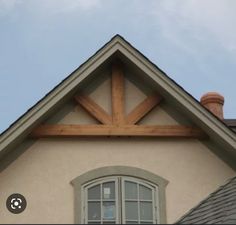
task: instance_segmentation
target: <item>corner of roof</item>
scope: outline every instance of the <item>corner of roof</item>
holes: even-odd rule
[[[124,37],[119,34],[115,34],[110,40],[108,43],[120,44],[122,46],[126,44],[128,44],[128,45],[133,47]]]
[[[188,211],[175,222],[174,224],[181,224],[184,220],[186,218],[190,215],[202,205],[212,197],[216,195],[219,192],[229,185],[230,183],[234,182],[235,179],[236,181],[236,176],[235,176],[231,178],[230,178],[223,184],[218,187],[215,191],[211,193],[205,198],[196,205],[196,206],[192,208]]]
[[[124,37],[119,34],[115,34],[111,39],[112,40],[117,40],[126,41]]]

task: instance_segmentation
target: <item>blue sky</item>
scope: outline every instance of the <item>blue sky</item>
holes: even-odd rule
[[[209,91],[216,91],[224,95],[226,101],[224,106],[225,118],[236,118],[236,25],[236,0],[230,0],[100,0],[0,0],[0,122],[0,132],[4,130],[34,104],[117,33],[121,35],[164,71],[187,91],[198,99],[205,93]]]

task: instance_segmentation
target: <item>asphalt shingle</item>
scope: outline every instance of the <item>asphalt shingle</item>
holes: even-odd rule
[[[208,196],[208,197],[182,217],[176,224],[236,224],[236,176],[235,178],[230,179],[227,183]]]
[[[224,119],[223,122],[231,129],[236,133],[236,119]]]

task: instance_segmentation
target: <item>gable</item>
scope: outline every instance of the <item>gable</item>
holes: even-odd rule
[[[31,109],[7,130],[1,135],[0,140],[1,145],[0,156],[2,157],[11,151],[12,147],[24,139],[32,130],[35,127],[47,119],[50,115],[54,113],[67,101],[73,97],[77,90],[82,88],[90,83],[98,72],[103,70],[116,58],[121,59],[128,71],[133,71],[130,74],[129,79],[134,81],[142,89],[147,92],[151,90],[158,90],[166,100],[173,105],[176,110],[181,112],[185,112],[193,123],[198,125],[210,138],[216,145],[221,146],[222,150],[231,158],[235,158],[235,150],[236,146],[235,135],[232,131],[205,109],[194,99],[173,81],[162,71],[154,65],[120,36],[116,36],[85,63],[76,70],[35,106]],[[103,80],[103,76],[96,79],[98,83]],[[148,90],[143,83],[149,84]]]
[[[108,111],[104,110],[103,106],[96,103],[86,91],[87,86],[81,87],[75,95],[74,100],[88,112],[92,116],[101,123],[100,125],[94,124],[89,125],[57,124],[58,125],[43,124],[33,130],[31,134],[31,138],[52,137],[71,137],[94,136],[135,136],[158,137],[187,137],[202,138],[207,136],[196,126],[176,125],[157,125],[159,120],[153,121],[153,125],[141,124],[139,123],[154,107],[159,106],[161,102],[166,101],[158,91],[148,87],[148,84],[145,89],[149,91],[147,96],[143,95],[143,100],[134,104],[137,100],[138,94],[127,91],[134,89],[134,85],[130,87],[130,83],[127,79],[129,74],[127,70],[120,60],[116,59],[108,65],[110,71],[110,76],[109,83],[111,87],[107,86],[106,96],[110,97],[110,99],[103,98],[112,104]],[[98,71],[100,73],[94,76],[100,76],[100,74],[109,74],[109,72]],[[145,87],[145,81],[141,84]],[[130,99],[131,97],[131,101],[127,101]]]
[[[75,124],[79,125],[86,124],[100,124],[98,120],[97,120],[92,116],[79,104],[74,99],[70,99],[69,101],[62,106],[60,110],[43,123],[46,124]],[[191,125],[190,121],[183,115],[179,111],[179,114],[169,103],[163,100],[161,103],[153,107],[137,124],[148,125]],[[83,93],[87,93],[88,97],[90,98],[100,106],[110,115],[112,115],[111,92],[111,78],[109,77],[91,91],[87,92],[86,89],[82,90]],[[124,108],[125,112],[123,113],[127,116],[133,109],[147,98],[147,95],[135,85],[131,80],[125,79]],[[82,92],[80,91],[75,94],[75,96],[80,96],[78,95]]]

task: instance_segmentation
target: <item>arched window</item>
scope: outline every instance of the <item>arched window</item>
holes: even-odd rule
[[[91,171],[77,178],[72,182],[75,187],[75,214],[76,212],[75,221],[76,223],[97,224],[147,224],[165,223],[165,204],[164,189],[167,183],[163,178],[141,169],[130,167],[123,167],[117,166],[115,167],[105,167]]]

